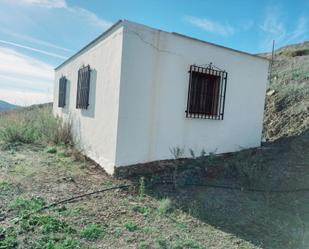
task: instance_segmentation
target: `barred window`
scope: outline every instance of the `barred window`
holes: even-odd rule
[[[90,81],[90,74],[91,70],[89,65],[87,66],[83,66],[83,67],[79,69],[78,74],[77,96],[76,104],[76,108],[79,109],[87,109],[89,105],[89,101]]]
[[[58,107],[59,107],[63,108],[66,104],[66,92],[67,84],[67,80],[65,76],[62,76],[59,80],[59,90],[58,103]]]
[[[188,99],[187,104],[186,117],[191,118],[199,118],[212,119],[223,120],[224,112],[225,96],[227,76],[227,72],[213,69],[211,64],[207,67],[202,67],[191,64],[189,73],[190,75],[189,82]]]

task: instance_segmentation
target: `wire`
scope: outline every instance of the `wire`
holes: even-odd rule
[[[103,189],[75,196],[65,199],[54,202],[34,211],[29,213],[25,215],[20,218],[15,218],[9,221],[11,222],[18,223],[21,219],[25,219],[30,217],[32,215],[55,206],[66,203],[89,196],[117,189],[122,189],[136,186],[139,184],[135,183],[130,184],[122,185],[121,185]],[[286,193],[305,192],[309,192],[309,188],[303,188],[288,190],[267,190],[263,189],[247,188],[236,187],[223,185],[207,184],[197,184],[191,183],[193,184],[184,184],[181,186],[196,186],[214,188],[230,190],[235,190],[245,192],[245,191],[250,192],[274,193]],[[152,184],[152,186],[157,185],[171,184],[172,185],[176,184],[173,182],[159,182]]]
[[[29,213],[25,215],[20,218],[15,218],[10,221],[11,222],[13,222],[18,223],[21,219],[25,219],[30,217],[32,215],[38,213],[42,211],[50,208],[61,204],[70,202],[74,200],[84,198],[82,197],[90,196],[96,194],[105,192],[117,189],[121,189],[126,188],[133,186],[133,184],[126,184],[128,185],[124,185],[114,186],[112,187],[99,190],[75,196],[69,198],[54,202],[50,204],[46,205],[41,208]]]

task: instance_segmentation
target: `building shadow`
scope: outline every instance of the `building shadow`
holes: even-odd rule
[[[256,175],[256,181],[253,185],[245,187],[243,191],[235,189],[211,187],[211,185],[220,186],[242,186],[241,177],[226,172],[215,177],[204,176],[196,181],[195,176],[201,174],[181,174],[186,177],[185,183],[195,182],[202,183],[193,185],[185,184],[176,187],[172,184],[154,184],[148,193],[157,199],[170,198],[176,207],[184,211],[203,222],[262,248],[281,249],[302,249],[309,248],[309,130],[297,136],[282,138],[274,142],[265,143],[261,148],[249,151],[251,156],[247,158],[247,164],[256,167],[258,163],[263,163],[263,172]],[[262,161],[256,161],[256,156],[261,157]],[[270,192],[273,190],[284,190],[281,192]],[[236,160],[245,160],[243,156]],[[232,161],[241,164],[241,161]],[[253,191],[262,189],[266,191]],[[187,162],[192,164],[192,160]],[[190,168],[190,164],[186,169]]]

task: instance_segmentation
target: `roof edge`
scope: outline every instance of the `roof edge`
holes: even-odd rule
[[[53,70],[57,70],[59,69],[75,58],[79,55],[84,52],[90,47],[100,41],[101,37],[102,38],[114,29],[119,25],[124,23],[126,22],[138,25],[141,25],[150,29],[157,30],[174,35],[176,35],[184,38],[189,39],[207,44],[213,46],[221,48],[238,53],[250,56],[259,59],[266,61],[270,61],[270,60],[261,56],[253,54],[239,50],[227,47],[224,46],[196,38],[186,35],[175,32],[169,32],[165,31],[142,24],[136,23],[128,20],[122,19],[120,19],[109,28],[106,30],[100,35],[85,46],[62,63]]]
[[[227,47],[226,47],[222,45],[217,44],[203,40],[189,36],[175,32],[171,32],[171,34],[179,36],[185,38],[193,40],[207,44],[213,46],[225,49],[231,51],[246,55],[251,56],[255,58],[264,60],[269,61],[269,59],[263,57],[255,54],[251,54],[251,53],[235,49]]]
[[[82,48],[77,52],[71,56],[54,69],[55,71],[59,69],[72,60],[82,53],[84,52],[93,45],[95,44],[102,38],[118,26],[118,25],[123,23],[125,21],[121,19],[119,20],[106,30],[100,35],[85,46]]]

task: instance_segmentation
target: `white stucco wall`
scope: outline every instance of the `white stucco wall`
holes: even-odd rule
[[[169,148],[179,147],[185,149],[184,157],[189,156],[189,149],[194,150],[196,155],[200,154],[203,149],[208,153],[212,152],[219,153],[236,151],[245,148],[260,146],[263,118],[264,101],[267,79],[268,61],[252,56],[177,35],[153,29],[129,22],[124,22],[124,28],[120,94],[116,160],[116,166],[122,166],[149,161],[173,158]],[[189,76],[188,72],[190,64],[205,65],[211,62],[228,72],[224,120],[193,119],[185,117],[188,90]]]
[[[116,155],[116,148],[118,113],[120,77],[121,65],[123,30],[122,25],[118,26],[105,35],[92,45],[79,55],[72,59],[55,71],[54,103],[53,110],[55,115],[62,117],[66,120],[72,120],[74,137],[78,147],[88,156],[102,166],[109,173],[113,173]],[[90,81],[90,104],[87,110],[76,109],[76,101],[77,87],[78,71],[81,66],[89,64],[92,70]],[[67,92],[67,105],[63,108],[58,108],[58,86],[59,78],[63,75],[68,79]]]
[[[212,152],[219,153],[236,151],[245,148],[260,146],[263,118],[264,102],[267,78],[268,61],[256,57],[178,35],[149,28],[145,26],[126,21],[122,21],[100,38],[56,70],[55,75],[54,102],[54,114],[72,122],[74,135],[77,145],[85,154],[98,163],[109,173],[113,173],[115,167],[158,160],[174,158],[169,149],[177,147],[183,148],[185,152],[184,157],[190,156],[188,149],[192,149],[198,156],[203,149],[208,153]],[[206,65],[210,62],[228,72],[224,120],[215,120],[186,118],[185,113],[187,102],[189,76],[188,71],[191,64]],[[91,65],[90,104],[87,110],[76,109],[76,100],[78,69],[83,65]],[[63,75],[68,78],[67,95],[67,105],[63,108],[58,108],[58,87],[59,78]]]

